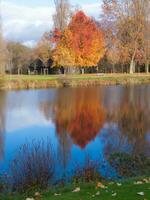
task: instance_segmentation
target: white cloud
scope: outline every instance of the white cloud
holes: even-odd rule
[[[52,16],[54,12],[54,8],[52,7],[33,7],[33,8],[25,6],[20,6],[13,4],[9,2],[3,2],[2,5],[2,9],[3,25],[4,35],[6,39],[11,40],[18,41],[28,45],[35,44],[39,39],[45,31],[49,31],[52,26]]]
[[[84,11],[86,13],[90,16],[92,16],[96,18],[98,18],[100,14],[101,10],[101,8],[100,3],[92,3],[90,4],[83,4],[81,7]]]
[[[38,41],[32,40],[28,40],[22,43],[22,44],[31,48],[36,46],[37,42]]]
[[[54,14],[55,10],[53,6],[45,7],[38,6],[32,7],[14,4],[9,1],[6,1],[2,3],[2,11],[3,25],[4,35],[7,40],[19,41],[20,42],[30,47],[36,44],[36,43],[40,38],[45,31],[49,31],[52,27],[52,15]],[[88,15],[97,17],[99,16],[100,8],[100,4],[98,3],[93,3],[89,4],[85,4],[81,5],[81,7]]]

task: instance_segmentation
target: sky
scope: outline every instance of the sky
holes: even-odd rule
[[[6,40],[16,41],[28,46],[32,46],[36,45],[37,41],[40,39],[44,32],[49,31],[52,27],[53,26],[52,17],[55,11],[53,0],[1,0],[1,7],[3,23],[3,33]],[[101,0],[70,0],[70,3],[74,6],[78,5],[87,15],[92,16],[96,18],[98,18],[100,11],[101,8],[100,3]]]

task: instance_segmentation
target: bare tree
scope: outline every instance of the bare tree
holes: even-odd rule
[[[7,55],[9,63],[9,70],[8,68],[9,73],[18,73],[18,75],[24,73],[22,72],[27,72],[27,69],[30,63],[31,58],[32,54],[32,49],[29,48],[18,42],[7,42]]]
[[[5,72],[6,58],[6,48],[3,36],[2,28],[2,24],[1,9],[1,1],[0,4],[0,74],[3,74]]]
[[[71,7],[68,0],[54,0],[56,11],[53,17],[54,22],[54,26],[55,30],[56,28],[61,31],[65,31],[64,30],[66,27],[68,23],[71,16]]]
[[[144,0],[143,3],[143,9],[144,7],[143,12],[144,21],[143,26],[143,39],[142,43],[143,49],[143,54],[145,55],[143,55],[145,67],[145,72],[148,73],[149,73],[150,57],[150,11],[149,13],[150,9],[150,1],[148,0]]]
[[[51,54],[52,50],[49,38],[49,33],[45,32],[47,33],[44,33],[42,37],[35,48],[33,50],[34,59],[39,59],[43,62],[46,67],[47,67],[48,61],[50,58],[51,60]]]
[[[148,0],[132,0],[131,11],[132,11],[131,16],[133,15],[134,27],[133,25],[135,35],[135,39],[133,36],[135,46],[134,51],[134,60],[136,60],[136,54],[138,58],[139,54],[140,56],[140,62],[144,62],[142,63],[145,64],[147,73],[148,71],[149,66],[150,46],[149,48],[150,40],[150,27],[149,29],[150,24],[149,17],[150,17],[149,13],[150,5],[150,1]],[[132,65],[130,68],[131,69]]]
[[[149,0],[144,0],[146,1],[140,0],[103,0],[103,14],[104,14],[103,18],[104,20],[107,39],[108,49],[118,49],[120,60],[119,58],[119,63],[129,65],[129,72],[131,73],[135,72],[136,62],[144,62],[148,70],[149,66],[149,29],[149,4],[150,4]]]

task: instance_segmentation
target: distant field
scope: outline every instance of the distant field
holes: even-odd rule
[[[20,89],[37,88],[41,88],[60,87],[64,87],[68,86],[72,87],[81,86],[87,86],[104,85],[108,85],[129,84],[139,84],[150,83],[150,74],[131,74],[133,75],[127,74],[87,74],[83,75],[9,75],[1,76],[0,79],[0,84],[2,89]]]

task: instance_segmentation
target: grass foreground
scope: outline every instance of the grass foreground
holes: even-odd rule
[[[13,195],[6,195],[0,196],[0,199],[5,200],[37,200],[69,200],[88,200],[92,199],[99,200],[97,199],[108,200],[113,200],[111,199],[120,200],[149,200],[150,198],[150,178],[142,178],[140,179],[131,179],[127,181],[121,182],[111,182],[107,183],[105,182],[101,183],[101,182],[78,184],[79,185],[69,185],[61,188],[61,187],[50,188],[50,189],[43,191],[37,191],[31,192],[21,195],[17,194]]]
[[[145,84],[150,83],[150,74],[139,74],[135,73],[137,74],[94,74],[74,75],[8,75],[0,76],[0,88],[5,90],[12,89],[31,89],[46,88],[57,87],[55,88],[62,87],[70,87],[87,86],[108,85],[118,85],[139,84]]]

